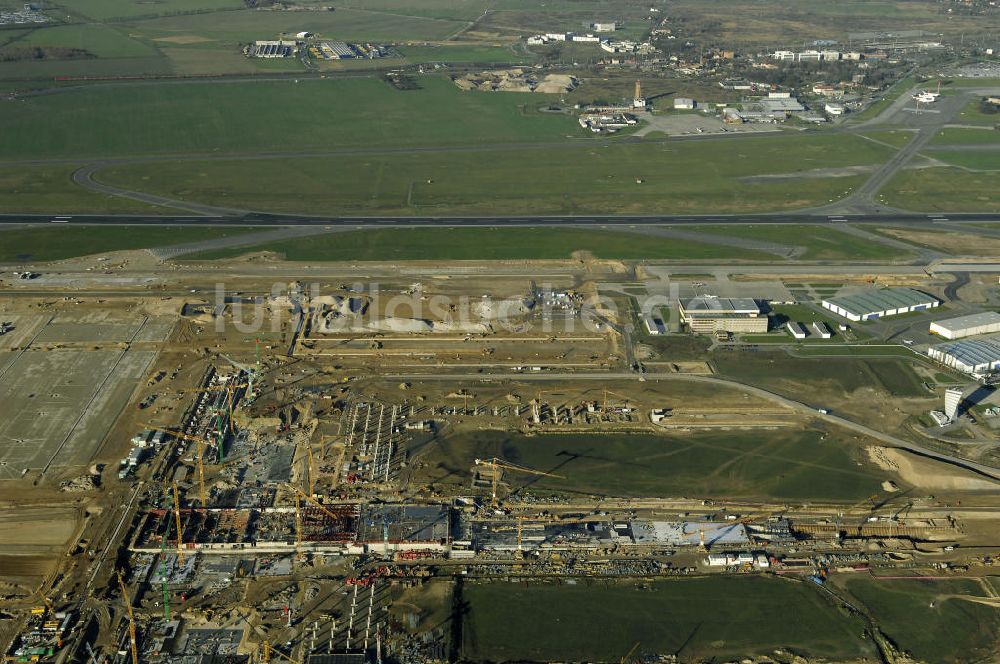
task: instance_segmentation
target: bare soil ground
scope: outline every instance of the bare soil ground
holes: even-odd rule
[[[995,491],[1000,489],[1000,484],[943,464],[923,459],[904,451],[877,446],[867,448],[869,456],[873,462],[883,469],[898,473],[905,482],[925,489],[959,491]]]

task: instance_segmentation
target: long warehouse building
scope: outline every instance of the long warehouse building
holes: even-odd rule
[[[830,298],[822,301],[822,307],[852,321],[860,321],[873,320],[889,316],[934,308],[940,306],[940,300],[932,296],[917,290],[908,288],[884,288],[876,290],[863,291],[854,294]]]
[[[975,335],[988,334],[1000,332],[1000,313],[989,311],[933,322],[930,325],[929,330],[932,334],[936,334],[948,339],[957,339]]]
[[[966,339],[934,346],[928,348],[928,356],[950,367],[969,374],[983,374],[1000,369],[1000,335],[976,339]]]

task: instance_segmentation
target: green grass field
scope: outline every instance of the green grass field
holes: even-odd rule
[[[932,140],[931,145],[967,145],[992,144],[1000,142],[1000,131],[985,128],[981,129],[967,128],[945,128],[939,132]]]
[[[773,327],[777,324],[783,325],[789,321],[799,322],[807,325],[814,322],[826,322],[832,331],[837,331],[838,319],[834,316],[819,312],[808,306],[800,304],[796,305],[772,305],[773,313],[771,314],[772,320],[771,326]]]
[[[913,131],[897,130],[881,130],[877,131],[872,131],[864,132],[862,135],[871,139],[894,146],[898,149],[903,147],[912,139],[915,134]]]
[[[897,358],[910,360],[914,359],[914,352],[903,346],[895,345],[873,345],[869,346],[863,345],[826,345],[828,346],[812,347],[808,346],[796,349],[795,354],[802,357],[836,355],[838,356],[868,358]]]
[[[902,359],[877,359],[885,356],[881,352],[863,356],[869,359],[853,359],[850,355],[856,355],[860,352],[853,349],[843,359],[809,358],[792,358],[777,352],[713,354],[713,362],[722,375],[750,384],[762,386],[793,398],[802,398],[802,384],[810,385],[814,389],[809,399],[820,400],[827,395],[843,398],[862,388],[880,386],[894,396],[929,396],[912,370]],[[832,346],[803,346],[796,354],[836,355],[840,353]]]
[[[600,258],[641,259],[722,259],[769,260],[769,256],[760,253],[687,241],[644,237],[633,233],[621,232],[547,228],[475,228],[371,229],[302,238],[258,246],[229,249],[185,256],[185,260],[213,260],[264,250],[280,252],[289,260],[308,261],[466,260],[567,259],[576,251],[588,251]]]
[[[39,228],[14,227],[0,231],[0,262],[11,263],[30,261],[48,261],[112,251],[158,247],[230,236],[260,230],[248,228],[172,226],[78,226],[54,225],[49,227]]]
[[[927,152],[929,156],[949,164],[976,170],[993,171],[1000,171],[1000,145],[996,151],[985,151],[937,150]]]
[[[985,596],[983,589],[974,579],[941,579],[929,581],[911,580],[883,580],[857,576],[849,579],[846,586],[849,592],[860,600],[874,615],[882,630],[903,651],[922,661],[956,664],[964,662],[994,661],[1000,649],[1000,612],[996,608],[959,598],[955,596]]]
[[[858,657],[875,657],[870,644],[862,638],[863,624],[834,607],[819,591],[801,582],[756,577],[736,578],[709,577],[661,580],[641,585],[581,580],[576,584],[465,583],[461,600],[464,607],[462,656],[465,661],[582,661],[617,662],[638,643],[637,659],[642,653],[678,654],[681,661],[739,661],[740,656],[772,653],[776,648],[842,661]]]
[[[449,80],[436,76],[420,77],[423,90],[400,92],[378,79],[319,80],[248,82],[213,82],[91,87],[69,90],[0,106],[0,122],[6,128],[0,135],[0,151],[7,159],[83,155],[107,157],[115,155],[161,153],[263,152],[326,149],[487,144],[560,140],[579,129],[571,117],[534,111],[546,99],[526,93],[485,94],[459,91]],[[342,158],[338,162],[347,169],[357,168],[357,158]]]
[[[897,247],[881,244],[864,237],[857,236],[834,229],[815,225],[792,225],[742,224],[721,226],[693,226],[689,229],[711,234],[738,237],[779,244],[804,247],[806,251],[797,258],[804,260],[897,260],[911,258],[916,254],[903,252]]]
[[[992,127],[1000,125],[1000,113],[984,113],[981,109],[981,103],[980,99],[975,99],[965,106],[960,112],[955,120],[956,124],[979,124]]]
[[[0,167],[0,210],[10,213],[15,212],[69,213],[80,212],[105,213],[109,214],[128,213],[159,214],[165,209],[126,199],[85,190],[72,182],[71,177],[77,166],[73,165],[58,164],[54,165],[26,165],[18,167]]]
[[[884,478],[884,471],[857,466],[858,447],[831,434],[812,430],[781,429],[781,433],[758,431],[692,432],[663,435],[641,434],[544,434],[535,436],[489,431],[447,436],[431,443],[418,457],[420,469],[416,471],[418,482],[468,492],[469,473],[475,459],[496,457],[533,468],[563,475],[565,479],[512,475],[504,476],[512,491],[556,491],[572,494],[641,497],[645,496],[738,497],[767,499],[854,501],[872,493]]]
[[[1000,210],[1000,173],[992,172],[972,173],[956,168],[940,167],[900,171],[879,193],[877,198],[886,204],[903,209],[922,211],[974,212]]]
[[[259,210],[321,214],[394,214],[428,216],[467,214],[605,214],[760,211],[794,209],[838,199],[847,188],[865,178],[783,179],[764,184],[742,181],[748,175],[792,173],[818,165],[863,165],[886,160],[892,150],[853,136],[789,136],[659,144],[599,145],[582,140],[572,145],[479,151],[415,151],[411,153],[241,162],[168,162],[112,167],[96,175],[102,182],[187,200]],[[881,248],[864,249],[873,243],[852,242],[855,250],[873,252]],[[526,126],[535,126],[535,118],[522,120]]]

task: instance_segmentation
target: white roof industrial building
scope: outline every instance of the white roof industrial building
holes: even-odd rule
[[[805,339],[807,336],[807,332],[804,326],[801,323],[790,321],[785,325],[795,339]]]
[[[877,319],[883,317],[938,307],[941,303],[937,298],[917,290],[908,288],[883,288],[883,289],[864,291],[849,295],[830,298],[822,301],[823,307],[852,321],[860,321]]]
[[[966,373],[975,374],[985,373],[1000,368],[1000,335],[995,335],[978,339],[966,339],[934,346],[928,348],[928,356],[950,367]]]
[[[1000,332],[1000,313],[989,311],[938,321],[932,322],[929,329],[931,333],[939,335],[947,339],[957,339],[969,336]]]
[[[665,325],[662,317],[656,309],[648,313],[643,313],[641,317],[648,333],[651,335],[660,335],[666,333]]]

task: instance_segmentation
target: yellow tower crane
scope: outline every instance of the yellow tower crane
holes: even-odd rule
[[[627,661],[631,661],[630,659],[635,652],[638,648],[640,644],[638,641],[632,647],[620,660],[620,664],[626,664]]]
[[[306,447],[307,455],[307,475],[308,493],[310,496],[315,495],[315,477],[313,453],[311,444],[307,443]]]
[[[297,487],[290,484],[285,485],[294,491],[296,500],[295,509],[296,541],[296,549],[301,555],[302,551],[302,530],[301,499],[304,499],[318,508],[334,519],[340,519],[341,517],[311,496],[307,494]]]
[[[124,579],[123,571],[118,570],[117,574],[121,592],[127,609],[129,624],[129,635],[131,648],[132,664],[139,664],[137,648],[137,642],[135,620],[130,597]]]
[[[495,508],[499,507],[499,501],[497,493],[499,478],[502,471],[518,472],[531,475],[565,479],[561,475],[540,471],[510,463],[495,457],[491,459],[476,459],[474,463],[478,466],[484,466],[491,469],[491,506]]]
[[[295,518],[296,540],[296,549],[298,556],[302,557],[303,553],[302,548],[302,544],[303,540],[302,535],[302,521],[300,497],[298,491],[295,495]]]
[[[177,538],[177,549],[178,563],[182,565],[183,563],[183,555],[182,528],[178,485],[175,481],[172,486],[173,490],[174,506],[174,510],[176,522]]]
[[[207,442],[205,439],[194,436],[178,431],[155,426],[147,423],[144,426],[170,435],[176,438],[198,443],[197,463],[199,482],[199,497],[203,508],[207,507],[208,503],[205,483],[204,460],[204,454]]]
[[[627,408],[629,403],[628,398],[622,395],[616,393],[604,387],[603,392],[602,413],[607,413],[608,409],[608,394],[624,399],[624,407]]]

